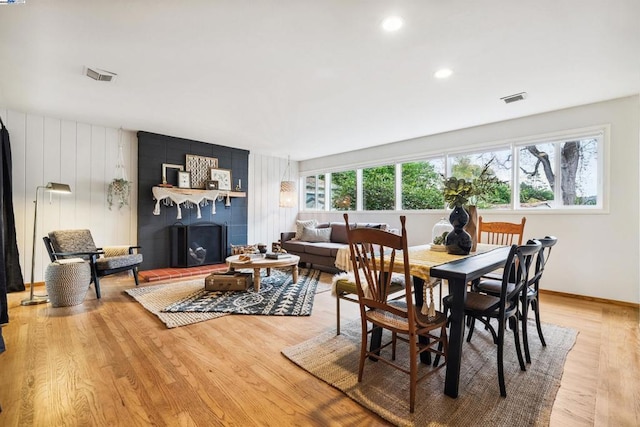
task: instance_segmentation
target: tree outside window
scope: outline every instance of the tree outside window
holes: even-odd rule
[[[352,210],[356,211],[356,189],[356,170],[351,171],[337,172],[331,173],[331,210],[337,210],[341,211]]]
[[[442,192],[442,180],[441,178],[444,173],[444,159],[440,158],[427,161],[422,161],[405,163],[401,164],[402,174],[402,210],[441,209],[444,207],[444,198]]]
[[[470,203],[478,206],[478,208],[487,209],[502,209],[509,208],[511,203],[511,179],[512,157],[510,148],[501,150],[495,150],[476,153],[467,153],[448,157],[450,168],[450,176],[458,178],[463,178],[470,181],[479,177],[484,169],[487,168],[487,173],[491,176],[497,177],[502,183],[492,187],[491,192],[484,194],[483,200],[470,200]]]
[[[371,168],[363,169],[363,210],[395,210],[395,165],[387,165]]]
[[[524,146],[518,150],[520,166],[519,176],[520,204],[521,208],[557,207],[556,200],[561,200],[562,206],[591,206],[598,205],[598,137],[590,137],[581,139],[533,144]]]

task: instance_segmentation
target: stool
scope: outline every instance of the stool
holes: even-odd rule
[[[81,304],[85,297],[91,282],[91,272],[89,262],[82,262],[62,263],[54,262],[49,264],[46,269],[45,274],[45,284],[49,299],[53,307],[71,306]]]

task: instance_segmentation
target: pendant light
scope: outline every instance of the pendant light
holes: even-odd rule
[[[287,165],[284,173],[280,183],[280,191],[279,206],[289,208],[296,206],[297,193],[296,195],[296,185],[295,181],[291,181],[290,172],[290,159],[288,156]],[[285,182],[285,176],[287,176],[287,180]]]

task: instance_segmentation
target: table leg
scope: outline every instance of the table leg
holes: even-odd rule
[[[298,282],[298,267],[296,263],[292,268],[292,275],[294,284],[297,284]]]
[[[253,279],[254,289],[257,293],[258,292],[260,291],[260,268],[254,268],[254,275]]]
[[[464,307],[466,298],[467,284],[464,280],[455,280],[449,279],[449,292],[453,295],[452,300],[451,312],[449,317],[450,325],[448,355],[446,361],[445,394],[451,397],[456,398],[458,394],[462,349],[464,336]]]
[[[266,268],[266,275],[269,276],[271,275],[271,268],[267,267],[269,268]]]

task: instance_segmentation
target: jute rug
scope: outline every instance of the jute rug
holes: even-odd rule
[[[125,292],[132,297],[146,309],[154,315],[169,328],[174,328],[217,318],[227,315],[231,313],[205,312],[163,312],[162,310],[178,301],[181,301],[201,291],[204,286],[204,278],[166,284],[146,286],[142,286],[126,290]],[[326,273],[322,273],[316,288],[316,293],[326,292],[330,291],[331,281],[331,276]],[[301,270],[299,279],[316,274],[316,270],[310,270],[312,273]]]
[[[504,361],[507,398],[500,397],[497,374],[496,346],[492,342],[490,334],[482,328],[476,328],[471,344],[464,342],[459,387],[459,397],[454,399],[444,395],[444,368],[418,384],[415,413],[409,414],[409,376],[383,363],[366,361],[362,383],[357,382],[358,363],[360,339],[360,320],[346,324],[338,337],[334,329],[298,345],[281,350],[284,355],[298,365],[320,379],[342,391],[354,400],[394,424],[404,426],[548,426],[552,406],[559,387],[567,354],[574,344],[577,335],[576,331],[550,324],[543,324],[543,331],[548,347],[542,347],[538,340],[534,322],[528,329],[534,332],[530,340],[532,363],[527,365],[527,372],[520,371],[512,333],[505,344]],[[400,342],[396,361],[408,363],[408,345]],[[419,374],[430,367],[422,365]]]

